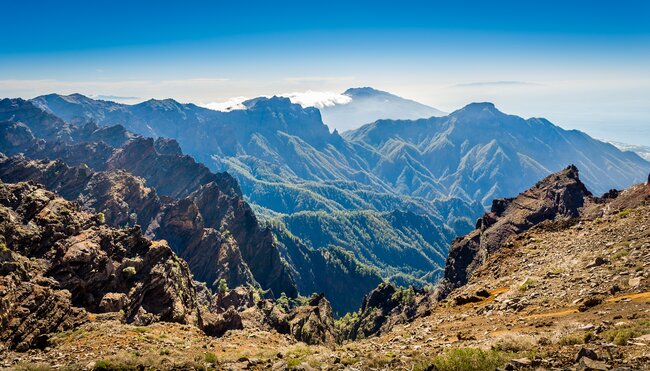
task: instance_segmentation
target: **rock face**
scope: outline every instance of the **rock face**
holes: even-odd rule
[[[155,321],[166,321],[202,325],[201,313],[190,271],[185,262],[175,256],[167,243],[147,240],[138,228],[116,229],[102,225],[102,217],[83,212],[75,205],[32,183],[0,184],[0,246],[2,250],[0,285],[4,293],[1,306],[12,310],[3,311],[1,326],[4,343],[11,348],[24,349],[38,345],[49,332],[72,328],[84,320],[84,309],[91,312],[122,311],[125,321],[140,324],[148,324]]]
[[[362,305],[359,311],[351,316],[349,315],[340,322],[337,330],[340,341],[362,339],[371,336],[384,333],[391,329],[394,325],[411,321],[417,316],[423,314],[418,312],[419,307],[422,306],[420,302],[427,299],[422,290],[416,290],[412,288],[407,288],[397,287],[392,284],[382,283],[365,297]]]
[[[309,300],[306,305],[300,306],[296,308],[289,314],[288,319],[291,333],[293,337],[308,344],[324,344],[333,345],[335,341],[334,326],[334,321],[332,315],[332,308],[323,294],[312,296]]]
[[[574,219],[580,217],[581,208],[591,200],[591,194],[580,180],[577,168],[572,165],[561,171],[545,178],[530,189],[511,199],[494,199],[491,210],[477,221],[476,229],[465,236],[456,239],[452,244],[445,268],[444,278],[439,286],[439,297],[443,298],[454,288],[465,284],[473,271],[485,261],[488,256],[503,245],[508,238],[543,222]]]
[[[268,327],[280,333],[292,335],[295,339],[309,344],[318,344],[333,345],[337,340],[331,306],[329,302],[323,294],[314,294],[304,302],[301,303],[289,301],[284,303],[280,301],[264,300],[259,301],[253,311],[257,320]]]
[[[260,286],[277,297],[283,292],[292,297],[297,296],[297,289],[287,265],[281,259],[270,230],[260,226],[251,208],[243,199],[238,183],[228,173],[213,173],[189,156],[183,155],[176,140],[160,138],[156,140],[137,137],[120,126],[102,127],[89,123],[78,127],[67,124],[29,102],[18,100],[5,100],[0,107],[0,117],[23,117],[28,124],[9,121],[0,126],[7,147],[0,147],[0,151],[22,152],[33,158],[45,159],[56,158],[56,161],[31,161],[27,158],[0,158],[0,179],[11,182],[33,180],[43,184],[70,200],[76,200],[87,210],[103,213],[107,224],[114,226],[140,225],[154,239],[167,239],[175,251],[188,261],[197,279],[204,281],[213,287],[215,280],[226,278],[229,286],[247,285]],[[47,140],[39,140],[31,133],[54,133],[65,129],[65,135],[48,134]],[[190,223],[183,222],[190,218],[198,218]],[[16,131],[25,132],[21,137]]]

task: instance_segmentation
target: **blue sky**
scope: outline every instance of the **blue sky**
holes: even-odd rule
[[[268,1],[264,2],[222,1],[180,2],[59,1],[9,2],[2,4],[0,59],[0,96],[21,96],[26,98],[52,92],[123,97],[125,102],[170,97],[186,102],[206,103],[226,101],[232,97],[311,91],[341,92],[351,86],[371,86],[423,102],[448,112],[474,101],[493,101],[504,111],[525,116],[543,116],[564,127],[581,129],[596,137],[650,146],[650,1],[577,1],[496,1],[488,2],[334,1],[320,2]]]

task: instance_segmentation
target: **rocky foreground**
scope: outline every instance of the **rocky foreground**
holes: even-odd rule
[[[471,370],[516,369],[635,370],[650,369],[650,201],[646,184],[596,198],[585,189],[574,166],[547,178],[514,199],[496,200],[492,209],[477,224],[477,230],[454,242],[443,284],[432,290],[403,289],[383,284],[367,296],[360,311],[334,322],[328,302],[318,294],[297,304],[288,298],[268,300],[243,287],[208,295],[206,289],[188,279],[188,267],[163,243],[145,239],[136,228],[116,229],[103,225],[97,216],[80,211],[76,206],[31,183],[2,184],[0,274],[1,367],[9,369],[285,369],[347,369]]]

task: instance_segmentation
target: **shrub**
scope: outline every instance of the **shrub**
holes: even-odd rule
[[[229,288],[228,287],[226,280],[222,278],[218,282],[217,288],[218,292],[223,294],[227,292]]]
[[[617,345],[626,345],[628,340],[637,337],[648,334],[650,333],[650,321],[643,321],[633,324],[619,327],[604,331],[601,335],[603,338]]]
[[[519,287],[519,288],[521,291],[525,291],[532,287],[536,287],[534,286],[538,283],[536,281],[530,278],[526,278],[526,279]]]
[[[587,343],[594,339],[595,335],[591,332],[582,332],[570,334],[563,336],[559,339],[558,344],[564,346],[583,344]]]
[[[105,214],[102,212],[101,212],[97,214],[97,218],[99,222],[99,223],[104,224],[105,222]]]
[[[217,363],[217,356],[212,352],[206,352],[204,355],[204,359],[206,363]]]
[[[624,217],[630,214],[633,211],[630,209],[626,209],[621,211],[617,214],[619,217]]]
[[[93,368],[94,371],[127,371],[136,370],[135,366],[120,362],[107,360],[98,360]]]
[[[443,354],[438,356],[433,359],[429,366],[433,366],[435,370],[442,371],[492,371],[501,366],[509,360],[507,354],[495,350],[488,351],[472,348],[459,348],[447,351]]]
[[[127,267],[125,267],[122,271],[125,277],[130,278],[136,275],[137,272],[136,271],[135,267],[131,266]]]
[[[535,345],[531,339],[527,337],[519,337],[509,336],[501,339],[492,345],[492,350],[500,352],[516,352],[527,351],[535,348]]]

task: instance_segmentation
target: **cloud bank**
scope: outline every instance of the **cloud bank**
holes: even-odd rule
[[[313,91],[309,90],[304,92],[298,92],[278,94],[278,96],[289,98],[292,103],[301,105],[303,107],[315,107],[321,109],[325,107],[331,107],[335,105],[341,105],[350,103],[353,99],[346,95],[332,92],[320,91]],[[198,105],[203,107],[218,111],[226,112],[234,110],[239,110],[246,109],[243,103],[250,98],[240,96],[231,98],[224,102],[212,102],[200,104]],[[267,94],[265,97],[270,97]]]
[[[352,101],[351,97],[342,94],[330,92],[308,90],[304,92],[295,92],[280,95],[290,99],[292,103],[299,104],[303,107],[315,107],[320,109],[326,107],[330,107],[336,105],[348,104]]]

